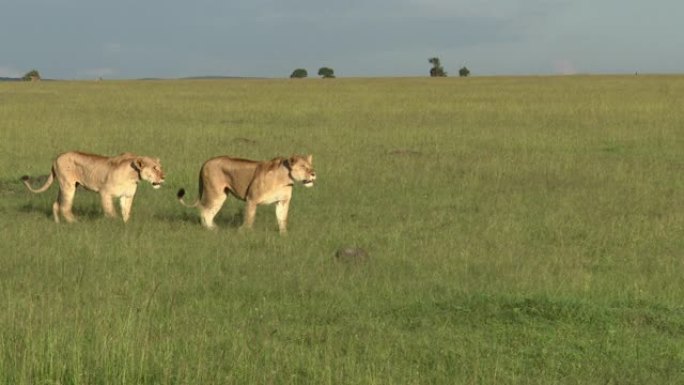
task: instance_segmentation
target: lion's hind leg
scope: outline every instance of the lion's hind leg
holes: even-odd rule
[[[55,222],[59,223],[59,212],[69,224],[77,221],[72,211],[73,201],[75,195],[76,187],[75,185],[61,185],[59,190],[58,197],[57,201],[53,205],[53,215],[55,219]]]
[[[52,208],[53,216],[55,223],[60,223],[60,212],[59,214],[60,209],[59,200],[59,196],[57,200],[53,203]]]
[[[215,194],[209,193],[205,191],[199,206],[199,210],[201,219],[201,224],[205,227],[209,229],[215,229],[214,219],[222,207],[227,198],[226,194],[222,192]]]

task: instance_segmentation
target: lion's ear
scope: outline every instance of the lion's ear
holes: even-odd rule
[[[144,163],[144,159],[140,157],[134,160],[132,164],[132,167],[138,171],[140,171],[143,169]]]
[[[312,158],[313,160],[312,154],[309,154],[306,159],[309,164],[312,164]]]

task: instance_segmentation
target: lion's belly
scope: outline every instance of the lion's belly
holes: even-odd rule
[[[102,190],[106,190],[106,193],[115,197],[127,196],[131,197],[135,195],[137,187],[137,183],[126,183],[126,184],[115,186],[108,186]]]
[[[259,198],[257,203],[266,205],[281,201],[288,201],[291,197],[292,188],[290,187],[276,190],[263,195]]]

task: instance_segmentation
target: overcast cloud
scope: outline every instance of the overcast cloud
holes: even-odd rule
[[[679,26],[684,4],[681,0],[657,0],[653,2],[625,0],[354,0],[331,2],[316,0],[255,0],[240,2],[221,0],[121,0],[105,2],[97,0],[0,0],[0,76],[20,76],[35,67],[44,77],[68,79],[107,78],[177,77],[211,75],[270,77],[287,77],[296,68],[306,68],[313,76],[321,66],[333,67],[337,76],[426,76],[429,71],[428,57],[438,56],[447,71],[455,75],[464,64],[475,75],[605,73],[681,73],[684,68],[684,34]]]

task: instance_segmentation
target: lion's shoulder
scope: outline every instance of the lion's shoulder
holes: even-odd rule
[[[277,157],[270,160],[261,161],[260,163],[260,167],[264,173],[272,172],[273,171],[278,170],[284,166],[286,161],[286,158],[281,157]]]
[[[133,153],[125,152],[115,156],[107,157],[107,162],[112,168],[116,168],[129,167],[130,165],[135,159],[140,158],[139,156]]]

